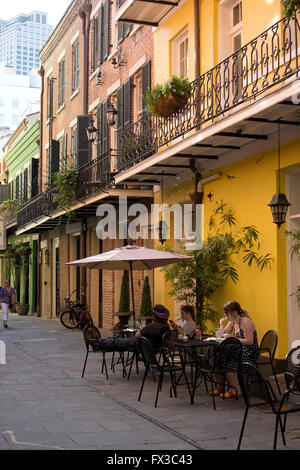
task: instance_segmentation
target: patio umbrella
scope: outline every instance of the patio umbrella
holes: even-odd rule
[[[134,245],[127,245],[107,252],[67,263],[69,265],[74,265],[84,267],[91,269],[124,270],[130,270],[132,304],[133,316],[135,322],[134,288],[133,290],[133,270],[147,270],[175,263],[191,258],[190,256],[176,254],[170,252],[151,249]]]

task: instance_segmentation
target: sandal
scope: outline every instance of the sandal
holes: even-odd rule
[[[240,397],[240,391],[234,392],[231,390],[230,390],[224,394],[222,393],[219,395],[223,398],[236,398]]]
[[[215,392],[210,392],[210,395],[218,396],[222,394],[222,389],[223,391],[222,387],[218,387],[213,391]]]

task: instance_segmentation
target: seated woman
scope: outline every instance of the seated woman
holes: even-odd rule
[[[168,319],[170,314],[168,310],[162,305],[157,304],[152,310],[153,316],[153,321],[140,330],[135,334],[136,338],[144,337],[149,341],[152,346],[154,351],[157,352],[160,348],[162,344],[162,339],[164,334],[170,329],[168,323]]]
[[[242,351],[241,362],[248,362],[254,365],[259,355],[259,349],[256,329],[254,323],[248,315],[247,310],[241,308],[240,304],[233,300],[226,303],[223,307],[226,317],[221,319],[220,322],[221,335],[225,338],[229,338],[233,334],[242,344]],[[233,372],[226,374],[226,380],[231,387],[238,389],[238,386],[236,376]],[[236,394],[230,387],[229,392],[225,393],[225,398],[236,398]],[[219,395],[223,396],[222,391],[222,387],[218,386],[213,395]],[[234,361],[230,364],[226,364],[236,369],[238,367],[238,363]],[[217,383],[222,383],[216,374],[215,379]],[[228,322],[225,327],[226,320]]]
[[[183,306],[181,309],[181,319],[177,326],[171,319],[170,322],[171,326],[177,331],[180,326],[182,330],[182,332],[185,336],[189,336],[191,339],[194,335],[196,330],[196,326],[194,308],[191,306]]]

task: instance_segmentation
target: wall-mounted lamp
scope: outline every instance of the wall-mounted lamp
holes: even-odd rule
[[[96,76],[97,78],[97,85],[102,85],[104,84],[103,73],[101,71],[100,66],[99,68]]]
[[[124,66],[127,62],[122,54],[122,48],[120,45],[117,49],[116,57],[113,57],[111,63],[114,67],[115,69],[119,67]]]
[[[109,126],[112,127],[116,124],[116,117],[118,113],[111,101],[110,98],[108,98],[107,103],[107,112],[106,110],[107,117],[107,121]]]
[[[48,266],[49,262],[49,251],[48,249],[44,249],[43,252],[43,256],[44,264],[47,264]]]
[[[88,141],[92,144],[96,139],[97,137],[97,130],[94,125],[94,120],[92,115],[90,115],[90,120],[88,128],[86,129]]]

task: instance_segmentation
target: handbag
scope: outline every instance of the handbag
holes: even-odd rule
[[[8,305],[9,309],[12,309],[13,305],[14,304],[10,303]]]

